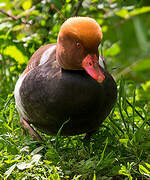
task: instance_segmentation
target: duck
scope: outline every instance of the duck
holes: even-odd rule
[[[55,136],[61,128],[61,136],[72,136],[86,133],[86,135],[90,135],[98,130],[100,126],[110,113],[116,101],[117,95],[117,87],[115,81],[108,71],[107,72],[106,64],[103,57],[99,53],[98,49],[103,36],[101,28],[97,22],[93,18],[87,17],[82,17],[71,17],[63,23],[58,34],[57,43],[49,44],[40,47],[31,57],[26,68],[20,76],[16,84],[14,92],[16,107],[20,117],[20,123],[23,128],[28,130],[29,134],[33,136],[37,141],[42,139],[39,134],[35,129],[35,128],[44,133]]]

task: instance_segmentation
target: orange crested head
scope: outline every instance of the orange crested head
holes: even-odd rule
[[[99,45],[103,36],[102,33],[101,29],[97,22],[93,19],[89,17],[71,17],[65,21],[61,27],[60,32],[58,38],[66,35],[72,37],[78,41],[80,41],[87,50],[92,51],[97,48],[98,48]]]
[[[105,78],[104,74],[102,72],[98,62],[99,56],[98,47],[101,41],[102,37],[102,32],[100,27],[97,22],[93,19],[88,17],[72,17],[67,20],[62,25],[58,36],[56,54],[56,58],[59,64],[63,69],[68,70],[84,70],[94,79],[101,83]]]

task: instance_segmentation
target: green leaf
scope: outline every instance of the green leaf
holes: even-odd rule
[[[145,164],[150,170],[150,164],[149,163],[145,163]]]
[[[126,166],[123,165],[121,168],[121,170],[119,170],[119,174],[123,175],[128,176],[129,180],[132,180],[132,177],[129,171],[126,167]]]
[[[119,11],[115,13],[116,15],[121,17],[125,19],[131,17],[129,16],[133,16],[145,13],[150,11],[150,6],[145,6],[147,7],[137,8],[129,12],[128,10],[124,8]]]
[[[132,69],[132,70],[136,72],[148,70],[150,69],[150,59],[148,58],[149,59],[145,59],[141,60],[138,62],[137,63]]]
[[[124,18],[124,19],[129,17],[129,13],[127,9],[122,9],[114,14],[116,14],[116,15],[121,17]]]
[[[108,31],[108,26],[104,25],[102,27],[102,32],[104,33]]]
[[[41,150],[45,147],[41,146],[35,149],[31,152],[31,155],[34,155],[41,151]]]
[[[143,166],[144,165],[139,165],[139,169],[140,173],[149,177],[150,177],[150,171]]]
[[[122,143],[126,148],[129,140],[129,139],[119,139],[120,143]]]
[[[77,175],[76,177],[76,174],[73,178],[73,180],[78,180],[81,176],[82,175]]]
[[[22,4],[23,9],[26,10],[30,9],[32,5],[32,0],[25,0]]]
[[[17,164],[17,168],[21,170],[22,170],[26,169],[31,168],[35,165],[37,165],[39,161],[42,156],[39,154],[34,155],[31,159],[31,162],[27,163],[29,162],[22,162]]]
[[[36,164],[37,165],[39,161],[42,156],[43,155],[37,154],[36,154],[32,157],[31,162],[32,164]]]
[[[17,155],[18,151],[17,146],[9,144],[7,147],[8,152],[10,152],[10,153],[15,155],[16,153]],[[10,127],[9,125],[8,127]],[[12,130],[12,129],[11,128],[11,130]]]
[[[133,16],[145,13],[150,11],[150,6],[145,6],[147,7],[138,8],[131,11],[129,13],[130,16]]]
[[[96,174],[94,172],[93,180],[96,180]]]
[[[16,46],[12,45],[8,46],[4,49],[4,54],[10,56],[10,57],[15,59],[19,64],[23,64],[26,63],[28,58],[26,58],[28,57],[24,55]]]
[[[9,10],[13,7],[13,2],[9,0],[0,0],[1,6],[2,7],[4,8],[2,9]]]
[[[29,12],[27,11],[30,11],[30,17],[32,15],[36,16],[40,15],[40,12],[37,10],[32,10],[32,7],[30,10],[21,12],[19,15],[20,15],[20,17],[24,16],[28,16]]]
[[[15,169],[16,165],[17,164],[15,164],[11,166],[5,173],[6,178],[8,178],[14,169]]]
[[[11,28],[12,26],[12,24],[8,22],[4,22],[6,23],[1,23],[0,26],[0,30],[3,30],[5,28]]]
[[[14,31],[18,31],[24,28],[26,26],[23,24],[19,25],[14,26],[12,30]],[[23,34],[22,34],[23,36],[25,35]]]
[[[103,150],[101,154],[101,157],[98,163],[97,164],[98,167],[103,161],[105,153],[108,143],[108,136],[106,139],[106,143]]]
[[[32,168],[33,166],[34,165],[30,162],[31,163],[22,162],[18,164],[17,163],[17,167],[19,170],[23,170],[28,168]]]
[[[126,166],[122,166],[121,169],[120,171],[119,169],[119,174],[125,175],[128,176],[129,174],[127,170]]]
[[[0,151],[4,146],[4,145],[1,141],[0,144]]]
[[[116,43],[114,43],[110,48],[105,50],[104,52],[104,56],[115,56],[119,54],[120,52],[120,48],[118,44]]]
[[[28,154],[29,150],[29,146],[27,146],[23,147],[21,150],[20,148],[20,153],[25,152],[27,152]]]
[[[146,90],[148,94],[148,90],[150,93],[150,81],[148,81],[144,83],[143,82],[142,86],[145,92]]]

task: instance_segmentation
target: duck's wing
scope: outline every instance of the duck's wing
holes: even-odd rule
[[[25,74],[36,67],[43,64],[48,61],[50,61],[50,60],[55,58],[56,56],[56,43],[52,43],[54,44],[48,44],[39,48],[32,56],[30,59],[26,69],[24,70],[23,74]]]

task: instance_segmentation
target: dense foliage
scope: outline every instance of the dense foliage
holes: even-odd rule
[[[16,179],[70,179],[122,179],[126,178],[131,179],[150,179],[150,74],[150,57],[149,53],[150,45],[150,2],[143,0],[79,0],[57,0],[59,1],[51,0],[0,0],[0,124],[0,178]],[[118,100],[112,112],[100,128],[98,132],[93,135],[90,143],[84,142],[83,139],[84,135],[69,137],[63,137],[58,134],[56,137],[49,136],[42,134],[45,140],[41,143],[33,141],[32,137],[22,135],[19,123],[19,117],[15,108],[15,104],[13,96],[13,90],[20,73],[24,70],[29,59],[34,52],[41,46],[50,43],[56,42],[58,32],[62,23],[71,16],[78,16],[76,15],[93,17],[99,23],[102,28],[103,34],[103,40],[99,48],[105,59],[108,69],[114,76],[118,84]]]

